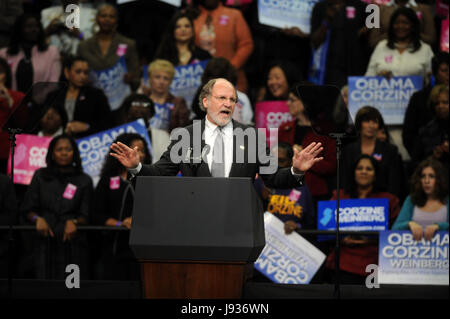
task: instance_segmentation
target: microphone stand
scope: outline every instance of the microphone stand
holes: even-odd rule
[[[340,251],[339,228],[339,209],[340,187],[340,158],[342,146],[342,141],[340,140],[346,136],[344,133],[330,133],[330,137],[336,140],[336,151],[337,167],[337,171],[336,184],[337,182],[336,190],[337,194],[336,203],[336,234],[335,257],[335,282],[334,297],[339,300],[340,298],[340,271],[339,267]]]
[[[13,265],[13,240],[14,242],[13,236],[12,223],[14,218],[13,214],[15,213],[12,211],[10,211],[9,221],[8,244],[8,298],[12,300],[12,287]],[[8,128],[9,138],[11,142],[11,173],[10,177],[13,185],[14,185],[14,159],[16,143],[16,135],[23,133],[23,130],[18,128],[14,129]]]

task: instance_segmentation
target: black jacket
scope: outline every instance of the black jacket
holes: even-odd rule
[[[88,222],[89,218],[89,212],[93,190],[93,186],[92,179],[84,173],[78,173],[74,172],[65,174],[62,174],[50,168],[40,168],[35,173],[26,193],[22,204],[20,208],[21,213],[26,216],[31,211],[36,213],[45,219],[58,238],[62,239],[65,223],[69,219],[84,217]],[[67,199],[62,197],[69,182],[77,187],[73,199]]]
[[[112,126],[112,120],[110,107],[107,98],[102,90],[89,86],[85,86],[81,88],[76,101],[73,120],[88,123],[90,127],[87,132],[80,133],[73,137],[78,138],[90,135],[108,129]],[[64,112],[65,112],[65,100],[67,91],[67,87],[57,98],[54,105]]]

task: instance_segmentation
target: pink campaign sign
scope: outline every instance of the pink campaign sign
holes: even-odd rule
[[[442,21],[441,34],[441,51],[449,52],[449,19],[447,19]]]
[[[33,176],[35,171],[40,168],[46,166],[45,160],[48,147],[52,138],[48,137],[41,137],[34,135],[22,134],[17,136],[14,163],[14,183],[19,184],[29,185]],[[8,160],[8,174],[11,174],[11,153]]]
[[[284,123],[292,121],[293,119],[289,112],[289,108],[286,101],[264,101],[256,103],[255,110],[255,124],[257,128],[277,128]],[[274,143],[275,139],[278,135],[273,134],[269,136],[269,132],[266,132],[267,140],[270,148]]]

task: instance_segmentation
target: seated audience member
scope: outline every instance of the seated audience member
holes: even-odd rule
[[[424,126],[433,119],[434,111],[433,107],[429,108],[429,98],[432,88],[433,88],[432,83],[430,83],[421,90],[416,92],[411,96],[405,115],[402,131],[402,136],[403,144],[411,156],[412,154],[415,142],[418,138],[419,129]],[[445,52],[441,52],[433,57],[431,64],[432,64],[432,71],[434,79],[436,85],[442,84],[448,86],[449,84],[449,54]]]
[[[294,84],[288,91],[288,100],[289,112],[295,120],[281,125],[278,131],[279,137],[279,141],[289,143],[290,145],[299,146],[303,148],[313,141],[321,142],[324,147],[322,154],[323,160],[310,169],[305,175],[305,183],[309,188],[314,201],[314,207],[318,200],[324,200],[330,198],[331,192],[328,187],[328,180],[336,175],[336,148],[335,141],[328,137],[316,135],[313,130],[305,108],[297,92],[297,84]]]
[[[370,29],[369,38],[369,43],[372,48],[375,48],[380,41],[388,38],[389,26],[390,19],[397,8],[406,7],[412,9],[418,17],[420,24],[419,34],[422,41],[432,46],[436,39],[436,32],[433,14],[429,5],[417,3],[413,0],[390,0],[386,5],[379,5],[380,11],[380,27]]]
[[[357,140],[345,146],[342,152],[341,165],[341,176],[343,180],[343,187],[347,189],[352,181],[348,178],[352,171],[352,163],[353,159],[359,157],[362,153],[373,157],[379,162],[379,168],[376,178],[379,183],[381,191],[386,191],[401,198],[403,194],[403,182],[404,176],[401,155],[399,154],[396,146],[386,142],[381,141],[377,138],[380,127],[384,127],[384,121],[381,114],[376,108],[369,106],[365,106],[358,110],[355,119],[355,126],[360,135]]]
[[[419,164],[414,173],[411,179],[411,190],[409,195],[404,202],[399,215],[396,220],[392,228],[394,230],[410,230],[416,240],[421,240],[424,236],[426,240],[430,240],[437,230],[449,230],[449,205],[448,182],[448,172],[440,162],[433,159],[427,159]]]
[[[143,119],[146,127],[151,144],[152,152],[152,162],[154,163],[159,160],[161,156],[170,144],[170,137],[167,131],[151,127],[149,124],[155,113],[154,104],[152,100],[148,96],[141,94],[133,93],[124,100],[120,109],[121,113],[121,121],[119,124],[129,123],[139,119]]]
[[[340,199],[387,198],[389,207],[388,216],[389,220],[388,225],[392,225],[400,210],[400,201],[396,196],[388,192],[383,192],[379,186],[378,181],[379,172],[378,169],[378,162],[371,156],[362,153],[352,164],[352,169],[349,173],[349,177],[351,182],[344,190],[340,190]],[[367,264],[378,264],[378,239],[374,237],[355,235],[350,235],[342,238],[341,242],[339,262],[340,272],[340,282],[344,284],[364,284],[367,276],[366,269]],[[333,250],[326,259],[326,267],[329,269],[335,269],[335,251]],[[337,200],[337,194],[335,190],[331,200]]]
[[[39,130],[37,134],[38,136],[51,137],[55,137],[64,133],[64,128],[67,121],[67,116],[64,111],[59,108],[56,108],[52,106],[49,108],[41,119],[39,125]]]
[[[88,84],[89,66],[87,60],[81,57],[68,57],[64,69],[64,74],[68,84],[55,100],[55,105],[65,113],[67,117],[67,123],[65,126],[65,133],[77,138],[93,134],[111,127],[111,113],[107,98],[101,89],[93,87]]]
[[[0,174],[0,226],[9,226],[10,224],[15,225],[17,222],[18,217],[17,212],[17,201],[13,184],[9,177],[1,173]],[[0,234],[0,278],[8,278],[8,241],[9,235],[7,231],[2,231]]]
[[[116,8],[110,4],[103,4],[98,7],[96,21],[99,27],[99,31],[90,38],[81,42],[78,47],[77,54],[84,58],[88,63],[91,70],[96,72],[106,70],[115,67],[115,70],[123,70],[123,68],[118,68],[119,63],[124,63],[125,67],[124,74],[122,79],[112,79],[119,83],[110,83],[112,80],[105,84],[102,80],[96,79],[94,85],[104,89],[108,86],[120,87],[124,84],[129,86],[131,91],[135,91],[138,87],[140,81],[139,77],[140,73],[139,62],[135,41],[124,36],[116,31],[118,23],[118,13]],[[121,101],[125,96],[111,96],[109,102],[113,112],[120,106]],[[118,92],[111,92],[108,94],[113,94]]]
[[[449,157],[449,87],[446,85],[437,85],[431,90],[429,105],[430,112],[434,113],[433,119],[420,129],[418,138],[414,145],[412,157],[413,164],[417,164],[428,156],[431,156],[448,168],[450,158]]]
[[[11,89],[12,79],[11,71],[7,61],[0,57],[0,125],[6,121],[12,113],[18,106],[24,95],[23,93]],[[9,136],[7,131],[3,131],[0,126],[0,172],[6,173],[6,165],[10,150],[10,143]]]
[[[11,89],[26,93],[34,82],[58,82],[61,71],[60,55],[56,47],[46,45],[43,29],[38,18],[31,14],[25,13],[17,19],[11,32],[9,46],[0,50],[0,56],[8,61],[12,72],[12,80]]]
[[[257,102],[262,101],[266,101],[287,100],[289,95],[289,89],[298,79],[297,78],[298,76],[294,66],[290,63],[285,61],[274,61],[269,65],[268,70],[266,76],[266,84],[265,88],[260,90],[257,97]]]
[[[62,56],[63,57],[76,54],[78,46],[81,40],[87,39],[93,36],[95,23],[96,9],[92,8],[86,1],[72,0],[63,0],[61,4],[44,9],[41,13],[41,21],[47,38],[49,43],[57,48]],[[76,5],[79,9],[79,23],[78,27],[69,27],[65,25],[67,21],[72,22],[71,18],[74,12],[70,5]]]
[[[94,193],[95,201],[92,208],[91,219],[95,225],[131,228],[134,197],[134,192],[133,187],[127,179],[127,169],[120,164],[114,157],[108,155],[104,162],[99,182]],[[139,279],[139,266],[129,246],[129,231],[106,231],[101,234],[101,238],[97,242],[101,243],[101,248],[98,252],[97,259],[98,264],[96,270],[98,279],[133,280]],[[151,164],[151,157],[145,139],[138,134],[132,133],[125,133],[118,136],[114,142],[120,142],[132,148],[137,147],[141,162]]]
[[[81,160],[77,146],[73,138],[67,135],[59,135],[50,142],[46,158],[46,167],[38,169],[35,173],[19,209],[29,223],[35,224],[37,232],[33,241],[34,249],[34,257],[35,277],[41,279],[65,279],[67,275],[65,269],[68,264],[76,264],[82,269],[80,278],[88,278],[89,274],[87,270],[87,245],[86,234],[82,232],[77,232],[77,226],[88,223],[89,213],[93,190],[92,179],[82,171]]]
[[[223,57],[230,61],[233,66],[237,69],[238,74],[237,85],[237,89],[242,92],[247,93],[248,85],[245,73],[243,68],[246,62],[253,50],[253,41],[251,33],[247,23],[242,14],[239,10],[227,7],[222,4],[220,0],[199,0],[200,6],[199,5],[200,14],[194,21],[195,36],[196,44],[203,49],[209,52],[213,57]]]
[[[231,82],[234,85],[236,85],[237,79],[237,72],[235,68],[227,59],[220,57],[215,57],[209,61],[205,68],[201,78],[201,84],[193,99],[192,111],[196,114],[196,119],[203,119],[206,115],[206,113],[198,102],[202,86],[212,79],[217,78],[224,78]],[[252,120],[253,118],[253,108],[247,95],[237,89],[237,95],[238,101],[235,106],[233,114],[233,119],[241,123],[249,125],[253,124]]]
[[[170,132],[175,128],[179,127],[183,127],[189,123],[189,111],[187,107],[186,102],[183,98],[176,97],[170,93],[170,86],[175,74],[175,70],[173,64],[166,60],[155,60],[149,65],[148,69],[149,83],[150,87],[142,86],[141,88],[143,93],[149,96],[154,103],[155,107],[155,113],[150,122],[150,126]]]
[[[425,82],[431,71],[431,61],[433,54],[431,47],[420,40],[420,23],[418,17],[412,9],[404,7],[400,7],[392,15],[389,24],[388,36],[387,39],[380,41],[373,52],[365,76],[384,76],[388,77],[395,76],[406,76],[413,75],[422,76]]]
[[[367,15],[365,11],[367,4],[359,0],[327,0],[316,2],[312,10],[311,19],[311,46],[316,50],[328,41],[328,51],[326,56],[324,84],[334,85],[340,88],[346,84],[348,76],[358,76],[363,75],[367,67],[367,63],[369,58],[367,40],[366,38],[368,29],[365,24]]]
[[[169,22],[165,33],[155,55],[155,59],[165,59],[171,62],[175,66],[185,65],[209,59],[213,56],[207,51],[202,49],[195,44],[195,37],[193,20],[190,15],[182,11],[178,11]]]
[[[290,234],[297,229],[314,229],[316,224],[314,208],[310,192],[308,186],[304,185],[293,189],[272,189],[265,186],[261,178],[255,179],[255,187],[257,191],[261,196],[265,210],[277,216],[280,220],[284,222],[284,229],[286,234]],[[294,154],[293,148],[289,143],[281,142],[272,149],[272,153],[278,157],[278,166],[283,168],[292,166],[292,158]]]

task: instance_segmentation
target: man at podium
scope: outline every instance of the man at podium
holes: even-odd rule
[[[172,132],[171,143],[158,162],[151,165],[144,165],[140,162],[137,149],[132,149],[120,142],[111,144],[111,155],[121,162],[129,171],[132,176],[175,176],[180,172],[184,176],[219,177],[249,177],[254,179],[257,173],[263,178],[265,185],[274,188],[291,188],[302,185],[304,173],[316,163],[324,159],[318,155],[323,151],[322,143],[312,143],[300,152],[296,150],[292,160],[293,164],[290,168],[278,168],[276,158],[268,156],[269,152],[266,143],[265,137],[258,136],[256,129],[232,120],[233,111],[237,102],[236,88],[224,78],[211,79],[202,89],[199,100],[200,106],[204,108],[207,114],[204,119],[184,128],[177,129]],[[176,134],[179,138],[173,138]]]

